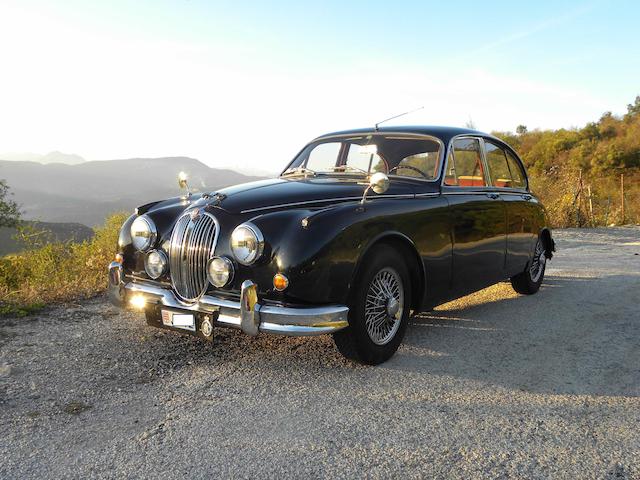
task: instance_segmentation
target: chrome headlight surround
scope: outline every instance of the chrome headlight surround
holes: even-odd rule
[[[207,278],[210,283],[217,288],[223,287],[229,284],[233,280],[234,274],[234,268],[233,263],[229,258],[214,256],[207,263],[206,270]]]
[[[257,226],[249,222],[246,222],[236,227],[232,233],[230,239],[230,245],[234,258],[241,264],[247,266],[252,264],[260,258],[264,249],[264,238]]]
[[[145,256],[144,263],[145,271],[150,278],[154,280],[158,279],[167,272],[168,263],[168,259],[166,255],[163,251],[159,250],[150,250]]]
[[[150,248],[155,244],[157,237],[157,230],[155,225],[151,218],[145,215],[141,215],[136,218],[131,225],[130,232],[133,245],[135,249],[141,252],[147,251]]]

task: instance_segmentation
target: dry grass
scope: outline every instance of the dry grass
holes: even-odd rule
[[[49,303],[67,301],[91,296],[105,290],[107,280],[106,267],[116,252],[119,230],[127,215],[123,213],[110,216],[101,227],[96,228],[94,237],[90,240],[81,243],[65,242],[54,242],[16,254],[0,258],[0,314],[27,315]]]

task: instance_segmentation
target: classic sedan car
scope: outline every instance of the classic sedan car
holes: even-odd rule
[[[189,193],[184,176],[178,182],[188,190],[185,196],[142,205],[122,226],[116,259],[109,267],[110,296],[116,304],[144,310],[148,324],[213,339],[215,326],[237,328],[249,335],[264,333],[295,335],[332,334],[339,351],[349,358],[376,365],[389,359],[400,346],[412,312],[420,312],[509,278],[516,292],[533,295],[540,288],[547,262],[555,248],[542,205],[529,188],[526,171],[516,152],[501,140],[478,131],[443,127],[391,127],[345,131],[320,136],[304,147],[277,178],[239,185],[208,193]]]

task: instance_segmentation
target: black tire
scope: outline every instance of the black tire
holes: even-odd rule
[[[546,254],[542,240],[538,239],[531,261],[527,263],[524,271],[510,278],[512,286],[517,293],[528,295],[535,294],[539,289],[543,281],[546,267]]]
[[[376,365],[384,362],[394,355],[402,341],[408,324],[411,301],[411,282],[409,272],[402,255],[389,246],[382,244],[372,248],[363,264],[363,268],[352,287],[349,315],[349,327],[334,334],[333,338],[339,352],[347,358],[366,364]],[[402,299],[402,310],[396,314],[398,318],[394,321],[392,316],[388,315],[386,307],[377,306],[386,317],[383,321],[385,328],[389,329],[388,340],[379,339],[383,344],[375,343],[368,331],[365,312],[367,298],[373,281],[379,275],[390,275],[393,281],[399,279],[401,284],[398,297]],[[388,301],[392,301],[390,295]]]

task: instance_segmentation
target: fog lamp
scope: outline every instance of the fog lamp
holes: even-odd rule
[[[207,264],[207,276],[210,283],[214,286],[218,288],[224,287],[226,285],[232,280],[234,272],[233,263],[227,257],[212,257]]]
[[[165,254],[161,251],[156,250],[152,250],[146,255],[145,260],[145,270],[149,277],[155,280],[162,276],[167,270],[168,260]]]
[[[140,310],[144,309],[146,305],[146,301],[144,297],[141,295],[135,295],[131,297],[130,301],[129,301],[131,306],[136,309]]]

